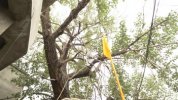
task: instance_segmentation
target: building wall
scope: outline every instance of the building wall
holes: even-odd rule
[[[16,86],[16,85],[11,82],[12,78],[15,78],[16,77],[15,73],[12,73],[10,67],[5,68],[4,70],[0,71],[0,100],[4,98],[11,97],[11,94],[16,93],[21,91],[21,88]]]

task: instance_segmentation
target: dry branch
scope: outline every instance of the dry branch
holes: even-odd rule
[[[79,12],[88,4],[90,0],[83,0],[79,2],[76,8],[73,9],[70,14],[67,18],[61,25],[53,34],[53,37],[56,38],[60,35],[64,33],[63,32],[66,28],[71,22],[72,20],[76,18]]]

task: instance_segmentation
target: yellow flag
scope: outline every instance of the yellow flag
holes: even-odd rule
[[[103,50],[104,56],[106,56],[110,61],[111,59],[112,71],[113,72],[115,79],[116,83],[118,86],[118,90],[120,91],[121,99],[124,100],[125,100],[125,97],[123,92],[122,89],[121,85],[118,78],[118,75],[115,68],[114,63],[113,63],[110,49],[108,45],[107,38],[104,36],[103,35],[102,42],[103,46]]]
[[[103,50],[104,56],[105,56],[109,59],[111,59],[111,53],[110,49],[108,45],[107,38],[104,36],[103,35],[102,42],[103,46]]]

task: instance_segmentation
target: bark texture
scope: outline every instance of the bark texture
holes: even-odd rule
[[[57,0],[52,0],[46,1],[44,0],[43,5],[42,14],[41,16],[42,30],[41,34],[43,35],[44,44],[44,48],[45,52],[46,60],[48,67],[50,78],[52,79],[51,82],[53,90],[54,96],[53,100],[60,100],[64,98],[68,98],[70,97],[69,90],[69,75],[67,74],[66,67],[67,64],[71,59],[68,58],[68,52],[71,46],[71,43],[73,40],[77,35],[71,36],[69,41],[65,44],[63,44],[63,48],[59,47],[56,42],[56,38],[61,35],[66,28],[71,22],[72,20],[76,18],[79,12],[87,5],[90,0],[83,0],[78,3],[77,7],[72,10],[70,15],[69,16],[64,22],[65,23],[61,24],[59,28],[58,28],[53,34],[51,29],[50,12],[50,8],[45,8],[55,2]],[[59,52],[60,57],[59,58],[56,50],[60,51]],[[77,52],[76,56],[78,54]],[[49,2],[51,3],[48,3]]]
[[[51,82],[54,94],[54,98],[52,99],[56,100],[59,97],[60,93],[62,93],[59,99],[60,100],[63,98],[68,97],[69,97],[69,89],[67,84],[65,89],[64,87],[64,91],[63,88],[64,86],[68,78],[67,79],[66,64],[60,64],[60,60],[58,59],[56,49],[55,42],[55,38],[53,38],[51,34],[52,34],[51,27],[49,12],[50,10],[48,9],[43,12],[43,13],[41,17],[42,25],[42,30],[44,42],[44,46],[46,58],[48,67],[49,73],[51,79],[55,79],[56,80],[51,80]],[[62,90],[64,92],[61,92]]]

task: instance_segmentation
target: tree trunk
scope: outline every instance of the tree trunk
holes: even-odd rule
[[[68,52],[69,51],[70,43],[72,42],[73,38],[65,45],[65,47],[62,52],[64,52],[59,56],[61,56],[59,60],[58,57],[56,50],[56,43],[55,39],[60,35],[62,34],[66,27],[70,24],[72,20],[76,18],[79,12],[88,4],[90,0],[83,0],[78,3],[77,7],[72,10],[70,14],[63,23],[53,34],[51,28],[50,13],[49,15],[50,9],[47,7],[50,5],[57,0],[45,0],[43,3],[43,9],[41,18],[42,26],[42,33],[44,41],[44,43],[45,55],[50,77],[54,95],[54,100],[60,100],[64,98],[69,98],[69,80],[68,82],[69,77],[67,74],[66,68],[67,62],[62,62],[65,61],[66,61]]]
[[[59,63],[62,62],[58,59],[55,44],[55,38],[53,38],[51,34],[52,34],[51,27],[49,12],[51,10],[47,9],[42,15],[41,17],[42,25],[42,30],[44,43],[45,57],[46,55],[47,64],[51,81],[52,86],[53,90],[54,96],[53,100],[60,100],[64,98],[68,98],[69,96],[69,86],[67,81],[68,79],[68,77],[66,69],[66,62],[65,64]],[[60,94],[60,98],[59,96]]]

